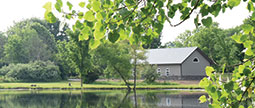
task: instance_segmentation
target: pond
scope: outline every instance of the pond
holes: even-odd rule
[[[207,108],[208,103],[199,104],[198,98],[205,93],[200,91],[191,91],[159,90],[137,90],[136,93],[132,92],[128,92],[124,90],[66,90],[0,90],[0,108],[136,108],[134,107],[141,108]]]

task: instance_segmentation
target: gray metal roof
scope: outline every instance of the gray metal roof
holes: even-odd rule
[[[180,64],[194,52],[197,48],[198,47],[188,47],[184,48],[169,48],[155,49],[151,49],[147,50],[146,56],[148,57],[147,60],[149,63],[150,64]]]

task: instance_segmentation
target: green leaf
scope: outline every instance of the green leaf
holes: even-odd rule
[[[205,88],[209,86],[209,80],[206,78],[204,78],[200,81],[199,86]]]
[[[236,34],[231,37],[231,38],[237,42],[238,43],[242,43],[240,39],[242,35],[238,34]]]
[[[248,40],[243,43],[243,44],[245,48],[251,48],[252,44],[253,46],[253,41],[249,40]]]
[[[202,103],[203,103],[207,101],[206,97],[207,96],[203,95],[202,96],[201,95],[199,99],[201,104]]]
[[[243,71],[245,67],[244,65],[239,65],[238,70],[239,73],[243,73]]]
[[[205,16],[208,15],[209,11],[209,9],[208,5],[204,4],[200,10],[200,12],[202,15],[203,18]]]
[[[214,68],[210,66],[207,66],[205,70],[206,70],[206,74],[207,76],[211,76],[211,75],[214,70]]]
[[[81,19],[83,18],[84,14],[83,12],[79,12],[78,14],[78,18]]]
[[[254,6],[252,2],[250,1],[249,0],[247,7],[247,8],[249,11],[250,12],[254,11]]]
[[[101,13],[97,13],[96,16],[97,21],[98,20],[102,20],[103,18],[103,17]]]
[[[120,36],[117,32],[118,31],[112,31],[114,32],[110,32],[108,35],[108,38],[110,42],[114,43],[118,40]]]
[[[54,23],[58,20],[57,19],[52,12],[45,12],[45,16],[44,16],[46,20],[50,23]]]
[[[89,38],[90,30],[90,28],[86,26],[81,30],[79,37],[79,41],[86,40],[90,39]]]
[[[56,10],[59,12],[61,12],[61,9],[63,5],[62,0],[57,0],[56,4],[55,5]]]
[[[102,26],[101,21],[97,21],[99,22],[96,22],[93,28],[96,30],[100,30]]]
[[[246,55],[250,56],[254,55],[254,54],[251,48],[248,48],[245,53]]]
[[[87,11],[85,14],[84,19],[90,22],[92,22],[96,19],[95,18],[93,11]]]
[[[89,47],[92,49],[93,49],[97,48],[100,44],[100,40],[95,40],[91,39],[89,43]]]
[[[79,5],[82,9],[83,8],[85,7],[85,2],[80,2]]]
[[[106,30],[101,31],[99,30],[95,30],[94,33],[95,40],[99,40],[103,38],[106,31]]]
[[[230,7],[234,7],[239,5],[241,0],[229,0],[228,3],[228,4]]]
[[[100,10],[101,3],[99,2],[101,1],[93,1],[92,5],[92,9],[96,12]]]
[[[207,19],[202,19],[202,24],[207,27],[209,27],[212,23],[212,18],[210,17],[205,18]]]
[[[123,40],[127,39],[128,38],[128,34],[122,29],[121,28],[119,33],[120,35],[120,39]]]
[[[152,33],[153,32],[151,28],[150,27],[147,31],[146,35],[151,35]]]
[[[232,91],[234,86],[234,82],[232,81],[229,82],[224,85],[224,89],[225,88],[227,92],[231,92]]]
[[[68,1],[67,0],[67,5],[69,8],[69,10],[72,10],[73,5]]]
[[[48,3],[44,3],[46,4],[43,6],[44,10],[45,8],[47,12],[51,12],[52,10],[52,3],[50,2],[46,2]]]
[[[249,34],[251,32],[252,34],[254,27],[252,25],[248,24],[244,24],[242,27],[242,31],[243,30],[245,34]]]
[[[243,107],[245,106],[241,105],[237,108],[245,108]]]

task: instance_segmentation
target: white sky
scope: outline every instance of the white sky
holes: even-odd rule
[[[42,7],[46,2],[51,1],[56,1],[54,0],[1,0],[0,3],[0,31],[6,31],[9,27],[13,25],[13,22],[17,22],[27,18],[36,17],[43,19],[44,13],[45,10]],[[220,14],[217,18],[213,18],[213,20],[219,23],[221,28],[227,29],[228,28],[234,27],[241,24],[244,19],[248,17],[249,13],[247,9],[245,4],[241,4],[240,6],[236,7],[232,10],[227,10],[224,14]],[[173,41],[179,34],[184,32],[186,30],[191,30],[195,29],[195,26],[193,22],[193,19],[195,15],[193,13],[193,16],[178,27],[170,27],[168,23],[164,23],[163,36],[161,40],[163,44],[169,41]],[[172,22],[173,24],[178,23],[178,20],[174,19]]]

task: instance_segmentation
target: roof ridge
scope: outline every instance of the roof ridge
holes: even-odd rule
[[[149,49],[145,49],[148,50],[152,50],[165,49],[178,49],[191,48],[199,48],[195,46],[196,47],[186,47],[174,48],[161,48]]]

